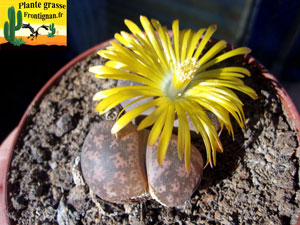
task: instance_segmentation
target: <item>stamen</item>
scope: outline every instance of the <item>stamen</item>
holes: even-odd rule
[[[177,66],[175,70],[175,74],[177,79],[177,81],[182,82],[189,80],[191,80],[199,67],[199,65],[197,65],[197,60],[194,58],[188,58],[183,62],[178,65]]]

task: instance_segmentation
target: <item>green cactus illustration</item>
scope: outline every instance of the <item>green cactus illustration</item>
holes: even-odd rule
[[[22,12],[19,10],[18,9],[17,16],[17,25],[15,25],[15,11],[14,6],[10,6],[12,7],[8,8],[8,16],[9,22],[7,21],[5,21],[4,26],[4,36],[7,41],[13,44],[15,41],[15,31],[21,29],[22,25]]]
[[[55,33],[56,33],[56,29],[54,27],[54,23],[53,23],[49,25],[49,28],[51,32],[52,33],[48,33],[48,37],[50,38],[54,37]]]
[[[18,38],[20,39],[16,38],[14,42],[12,43],[14,46],[18,46],[19,48],[22,44],[26,44],[25,43],[22,38]]]

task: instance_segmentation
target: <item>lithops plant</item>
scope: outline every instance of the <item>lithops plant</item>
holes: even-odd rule
[[[186,172],[184,162],[177,157],[177,136],[173,135],[167,153],[167,158],[160,166],[157,162],[156,158],[158,142],[151,147],[148,147],[146,155],[146,141],[149,133],[147,130],[137,131],[137,127],[133,124],[129,124],[116,135],[111,135],[110,130],[115,122],[111,121],[102,121],[91,129],[82,147],[81,160],[81,167],[84,178],[91,190],[104,200],[117,203],[128,203],[146,199],[150,196],[162,204],[169,207],[182,207],[186,201],[190,199],[194,191],[200,182],[203,170],[203,160],[201,154],[196,148],[192,146],[193,157],[191,161],[191,168],[189,172]]]
[[[152,198],[156,200],[162,204],[169,207],[180,207],[184,206],[185,202],[190,199],[192,195],[200,183],[202,177],[203,171],[203,160],[201,154],[192,144],[191,148],[191,152],[193,156],[190,163],[190,169],[188,173],[186,171],[184,162],[178,158],[176,149],[178,143],[177,136],[172,135],[168,148],[164,162],[160,165],[158,164],[157,159],[158,141],[152,146],[148,146],[146,154],[146,163],[148,182],[148,188]]]
[[[132,33],[122,32],[115,34],[116,41],[111,41],[107,48],[98,52],[100,56],[109,60],[103,65],[90,67],[90,71],[96,74],[95,78],[106,79],[127,80],[141,84],[131,86],[117,87],[95,93],[93,100],[99,102],[94,110],[100,114],[103,114],[124,101],[130,100],[119,115],[111,130],[111,134],[117,134],[133,120],[147,110],[153,110],[138,125],[137,130],[150,129],[147,146],[157,146],[155,152],[158,165],[164,167],[163,163],[168,151],[172,151],[171,156],[178,155],[179,162],[184,159],[186,173],[190,173],[191,167],[191,153],[195,159],[196,151],[192,150],[190,131],[192,127],[202,137],[207,156],[205,166],[209,165],[212,167],[216,165],[216,153],[224,151],[217,130],[213,124],[212,118],[207,115],[206,110],[215,115],[221,129],[226,128],[231,136],[234,133],[230,117],[231,115],[243,129],[245,125],[245,118],[243,110],[243,104],[234,91],[241,92],[256,100],[257,95],[253,89],[245,85],[242,80],[245,76],[250,76],[250,72],[245,68],[234,66],[223,67],[218,63],[235,56],[248,54],[250,49],[243,47],[226,51],[227,43],[223,40],[211,43],[212,47],[204,49],[216,30],[216,24],[206,28],[202,28],[197,31],[189,30],[179,30],[179,21],[175,20],[172,25],[172,34],[159,21],[141,16],[140,19],[144,32],[136,24],[129,20],[125,20],[126,25]],[[177,154],[173,154],[174,147],[169,145],[173,140],[172,135],[174,124],[178,120]],[[140,103],[127,112],[122,113],[134,103]],[[162,177],[154,176],[147,174],[152,179],[165,179]],[[162,180],[162,182],[174,182],[169,180]],[[171,158],[167,162],[175,160]]]
[[[112,135],[110,131],[114,123],[113,121],[103,121],[100,123],[93,126],[88,135],[82,148],[81,159],[81,169],[86,182],[94,193],[103,199],[113,202],[121,203],[134,201],[146,194],[148,187],[145,166],[146,136],[147,131],[138,131],[134,125],[129,124],[117,135]]]
[[[179,31],[179,21],[175,20],[172,25],[173,41],[171,41],[167,28],[163,26],[156,20],[152,19],[151,22],[145,17],[141,15],[140,19],[144,32],[130,20],[125,20],[125,23],[133,35],[123,32],[115,35],[117,41],[111,41],[111,46],[104,50],[99,50],[99,55],[110,60],[104,65],[91,67],[90,71],[95,73],[97,78],[106,79],[105,78],[130,80],[142,84],[138,86],[117,87],[95,93],[94,100],[99,102],[95,110],[101,114],[106,112],[120,103],[131,98],[138,97],[134,102],[140,101],[147,98],[152,98],[153,100],[136,107],[128,112],[118,119],[112,129],[112,133],[117,133],[135,118],[148,109],[153,108],[153,112],[138,125],[139,130],[152,126],[148,140],[148,145],[152,145],[159,139],[157,155],[157,160],[160,165],[164,160],[173,129],[175,117],[178,116],[178,144],[177,149],[179,158],[185,158],[186,171],[189,171],[190,163],[190,141],[188,118],[190,118],[195,129],[203,138],[207,154],[206,165],[216,166],[216,151],[223,152],[223,147],[215,128],[204,110],[212,112],[217,118],[222,128],[226,128],[230,135],[234,133],[230,119],[230,114],[237,121],[242,129],[245,125],[245,119],[243,111],[243,104],[233,90],[237,90],[256,100],[257,95],[253,89],[245,85],[241,79],[245,76],[250,76],[250,72],[246,68],[232,66],[224,67],[218,67],[218,63],[234,56],[248,54],[251,49],[244,47],[230,50],[225,53],[221,52],[227,47],[227,43],[223,40],[216,42],[209,50],[204,53],[204,49],[216,29],[216,25],[210,26],[206,29],[200,29],[196,32],[191,30]]]

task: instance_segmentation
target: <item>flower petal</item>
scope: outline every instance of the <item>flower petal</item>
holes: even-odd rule
[[[182,159],[183,152],[184,152],[185,158],[185,163],[186,171],[188,172],[190,168],[190,160],[191,144],[189,123],[185,112],[182,108],[180,101],[177,101],[175,104],[176,110],[178,117],[179,122],[178,133],[178,148],[177,146],[178,154],[179,158]]]
[[[181,63],[185,61],[186,57],[186,55],[187,49],[189,45],[189,41],[191,34],[192,33],[190,29],[188,30],[184,33],[182,42],[181,47],[181,52],[180,57],[181,57],[180,59]]]
[[[196,49],[195,49],[199,41],[206,29],[199,29],[196,34],[193,35],[191,42],[189,48],[188,46],[187,58],[192,58],[193,55]]]
[[[214,32],[216,31],[217,27],[216,25],[212,25],[210,26],[209,26],[206,32],[197,49],[193,57],[194,58],[198,59],[198,58],[202,52],[207,43],[210,39]]]
[[[103,78],[116,79],[120,80],[118,79],[128,80],[140,83],[146,85],[156,87],[157,85],[153,81],[141,76],[123,71],[123,70],[113,68],[106,66],[93,66],[95,67],[90,67],[89,71],[95,73],[96,73],[95,77],[105,79]]]
[[[179,123],[178,130],[178,147],[177,145],[178,156],[180,160],[182,159],[184,152],[185,143],[184,128],[185,130],[184,125],[185,127],[184,123],[187,121],[185,113],[178,102],[176,100],[175,105],[175,107],[178,118],[178,125]]]
[[[151,87],[147,86],[124,86],[122,87],[117,87],[104,90],[101,91],[95,94],[93,99],[94,101],[98,101],[103,99],[120,92],[121,91],[127,90],[128,91],[143,90],[153,91],[154,96],[156,92],[157,96],[161,96],[163,94],[161,91],[161,90]]]
[[[251,88],[243,84],[238,84],[240,83],[224,80],[207,80],[202,82],[201,81],[201,85],[205,86],[222,87],[226,87],[237,90],[246,94],[252,98],[253,99],[257,99],[258,96],[257,95],[255,91]]]
[[[161,115],[162,111],[166,108],[164,104],[165,104],[166,101],[161,101],[159,107],[156,109],[149,115],[142,120],[138,126],[137,130],[141,130],[154,124]]]
[[[207,156],[207,162],[205,166],[206,166],[209,164],[211,164],[212,167],[211,150],[211,144],[208,135],[205,130],[203,126],[198,117],[195,117],[193,112],[191,110],[191,106],[187,104],[187,101],[183,101],[185,102],[182,102],[183,106],[186,110],[195,128],[199,132],[200,132],[202,139],[203,139],[206,150]]]
[[[161,115],[154,124],[150,132],[148,139],[148,145],[151,146],[155,143],[161,132],[167,115],[167,109],[168,105],[166,103],[164,106],[164,109]]]
[[[233,132],[233,131],[229,115],[228,111],[225,108],[218,104],[214,104],[214,102],[203,98],[191,97],[190,99],[193,101],[197,102],[198,104],[202,106],[206,109],[212,112],[218,119],[222,127],[222,124],[225,124],[230,133]]]
[[[165,121],[163,130],[159,141],[158,146],[157,156],[158,164],[162,164],[163,161],[166,154],[166,153],[169,143],[172,133],[173,129],[175,114],[175,110],[174,105],[172,102],[168,107],[167,116]]]
[[[162,47],[157,37],[151,24],[147,18],[148,17],[142,16],[140,16],[140,20],[142,25],[143,26],[146,33],[153,47],[157,53],[160,60],[166,70],[168,69],[166,58],[164,54],[163,53]]]
[[[175,51],[176,61],[179,62],[179,20],[174,20],[172,25],[173,35],[174,51]]]
[[[150,108],[151,108],[157,105],[157,104],[160,99],[159,98],[152,101],[148,102],[133,109],[125,114],[118,120],[116,122],[112,128],[111,133],[114,134],[115,134],[129,123],[135,118],[143,112]]]
[[[155,74],[160,74],[164,73],[164,70],[162,66],[158,61],[158,56],[154,49],[152,47],[150,43],[149,44],[149,45],[140,39],[138,37],[138,40],[131,35],[123,31],[122,30],[121,34],[124,39],[129,43],[129,46],[126,46],[129,48],[134,52],[140,56],[144,58],[144,60],[146,63],[151,69]]]
[[[143,96],[152,97],[161,95],[163,94],[158,94],[161,92],[159,91],[155,92],[157,91],[145,89],[143,88],[148,86],[135,86],[140,88],[138,89],[134,89],[130,88],[131,86],[128,87],[122,87],[125,89],[121,89],[119,92],[109,96],[104,99],[99,103],[95,109],[95,111],[100,113],[101,114],[102,114],[108,111],[117,105],[126,100],[134,97]]]
[[[213,59],[207,63],[201,66],[199,70],[199,72],[203,71],[215,64],[220,62],[228,58],[238,55],[242,55],[250,53],[251,51],[250,49],[245,47],[241,47],[241,48],[234,49],[223,54]]]
[[[209,49],[209,51],[204,54],[200,59],[198,63],[199,66],[200,64],[200,66],[207,62],[211,59],[217,54],[225,48],[226,48],[227,44],[224,40],[222,40],[220,41],[213,46],[213,47]]]

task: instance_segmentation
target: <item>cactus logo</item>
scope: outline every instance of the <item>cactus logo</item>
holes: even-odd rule
[[[52,0],[48,1],[43,0],[37,1],[29,0],[25,1],[17,0],[13,1],[7,0],[1,0],[0,5],[0,49],[10,49],[14,48],[16,49],[45,48],[53,46],[59,47],[63,47],[67,46],[67,0]]]

